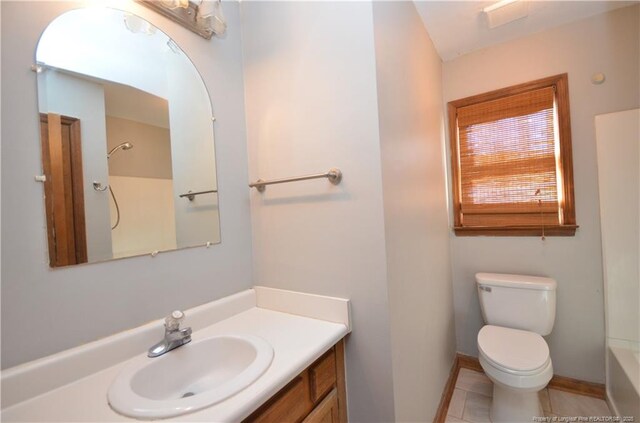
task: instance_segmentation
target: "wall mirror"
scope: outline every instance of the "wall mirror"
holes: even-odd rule
[[[84,8],[70,11],[53,20],[43,33],[36,50],[36,62],[47,229],[50,266],[55,267],[107,260],[220,242],[218,200],[211,103],[204,82],[192,62],[172,39],[144,19],[123,11],[106,8]]]

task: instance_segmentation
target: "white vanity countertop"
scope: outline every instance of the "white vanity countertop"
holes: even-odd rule
[[[348,319],[348,301],[337,299],[338,305],[331,312],[331,298],[282,291],[286,297],[297,296],[281,301],[278,290],[266,289],[262,301],[258,298],[257,305],[194,332],[191,338],[195,341],[216,335],[233,334],[248,334],[261,337],[270,343],[274,350],[273,362],[265,373],[255,382],[244,390],[222,402],[193,413],[175,417],[165,421],[239,422],[249,415],[350,331]],[[111,384],[128,360],[117,364],[32,398],[23,401],[2,410],[2,422],[100,422],[135,421],[135,419],[120,415],[111,409],[107,401],[107,392]],[[333,318],[334,322],[292,314],[298,312],[295,308],[306,301],[315,302],[314,297],[319,298],[321,313],[308,313],[315,317],[335,317],[338,309],[348,321],[344,323],[338,322],[341,318]],[[287,313],[273,309],[291,311]],[[159,331],[158,339],[163,335]]]

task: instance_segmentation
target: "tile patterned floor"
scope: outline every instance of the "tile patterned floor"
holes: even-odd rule
[[[492,382],[482,373],[467,369],[460,369],[455,388],[449,407],[446,422],[455,423],[478,423],[491,422],[489,415],[489,410],[493,388]],[[546,417],[596,416],[607,416],[612,415],[605,401],[594,398],[552,389],[545,389],[540,392],[540,401]]]

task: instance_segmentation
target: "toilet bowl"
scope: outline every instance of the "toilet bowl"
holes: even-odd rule
[[[534,416],[543,416],[543,411],[539,402],[538,392],[546,386],[553,376],[553,369],[547,344],[541,336],[532,332],[489,325],[485,325],[478,334],[479,359],[484,372],[494,384],[490,415],[492,422],[499,423],[532,422]]]
[[[478,332],[479,361],[485,373],[494,384],[490,416],[493,423],[533,422],[534,418],[543,416],[543,411],[537,393],[546,386],[553,376],[553,369],[547,344],[542,336],[550,334],[554,324],[556,300],[556,281],[550,278],[534,276],[485,273],[477,273],[476,278],[479,299],[484,320],[487,324]]]

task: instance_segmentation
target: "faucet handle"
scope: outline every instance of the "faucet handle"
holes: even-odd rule
[[[165,325],[166,329],[171,331],[174,330],[178,330],[182,321],[183,321],[185,315],[182,311],[178,310],[171,312],[171,315],[167,316],[165,319]]]

